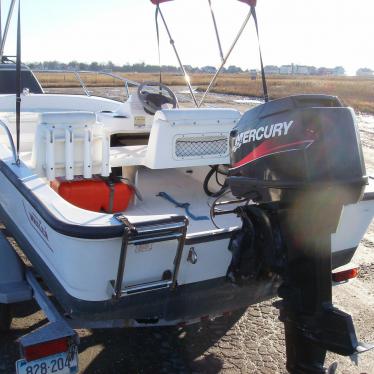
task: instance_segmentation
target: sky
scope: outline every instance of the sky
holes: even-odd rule
[[[28,62],[49,60],[90,62],[94,61],[103,62],[111,61],[120,64],[143,62],[157,65],[158,61],[154,16],[155,6],[148,0],[22,0],[22,60]],[[352,75],[360,67],[374,68],[374,0],[257,0],[257,10],[264,61],[266,65],[299,64],[330,67],[342,65]],[[219,54],[207,0],[174,0],[161,5],[164,14],[184,64],[196,66],[219,65]],[[212,0],[224,51],[228,50],[249,9],[247,5],[235,0]],[[227,65],[237,65],[245,69],[260,67],[254,23],[250,20],[239,43],[230,58]],[[178,65],[168,40],[164,28],[161,24],[161,64]],[[5,49],[6,54],[14,54],[16,17],[14,17]],[[10,0],[1,0],[3,7],[2,23],[5,23],[5,11]]]

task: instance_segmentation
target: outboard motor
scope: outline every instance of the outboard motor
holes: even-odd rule
[[[300,95],[272,101],[259,106],[245,113],[231,134],[231,167],[228,180],[233,196],[252,202],[235,211],[243,217],[243,230],[230,241],[234,258],[227,273],[232,278],[253,278],[269,272],[278,273],[283,280],[278,292],[282,300],[279,306],[281,319],[285,326],[287,369],[292,373],[325,373],[324,361],[327,350],[343,355],[351,355],[372,348],[357,341],[351,316],[332,306],[331,253],[331,234],[335,232],[344,205],[358,202],[362,196],[367,181],[357,125],[353,110],[343,106],[336,97],[320,95]]]

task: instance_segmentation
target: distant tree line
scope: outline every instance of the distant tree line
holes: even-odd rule
[[[36,62],[28,63],[28,65],[31,69],[52,70],[73,70],[102,71],[125,72],[151,73],[158,72],[160,68],[156,65],[145,64],[144,62],[132,64],[116,65],[113,62],[109,61],[105,63],[94,62],[90,63],[85,63],[76,61],[72,61],[68,63],[64,63],[57,61],[46,61],[42,62]],[[189,65],[185,65],[186,70],[191,73],[215,73],[217,69],[213,66],[195,67]],[[181,73],[181,69],[178,67],[170,65],[164,65],[161,67],[163,72],[172,73]],[[233,65],[223,69],[223,72],[232,73],[246,72],[239,67]]]
[[[101,71],[122,72],[153,73],[158,72],[160,68],[156,65],[147,64],[143,62],[132,64],[117,65],[110,61],[103,63],[96,62],[86,63],[76,61],[72,61],[68,63],[64,63],[57,61],[45,61],[43,62],[33,62],[28,64],[31,69],[50,70],[60,70]],[[330,68],[299,65],[292,64],[290,65],[284,65],[280,66],[270,65],[265,66],[265,72],[270,75],[274,74],[287,75],[292,75],[296,74],[305,75],[345,75],[345,70],[341,65],[334,68]],[[212,66],[194,67],[190,65],[185,65],[185,68],[188,73],[206,73],[213,74],[217,71],[216,67]],[[251,75],[259,73],[257,69],[246,70],[234,65],[223,68],[222,72],[231,74],[249,72]],[[172,65],[162,65],[162,72],[181,74],[182,72],[180,68]],[[362,68],[357,70],[356,74],[359,76],[374,76],[374,71],[368,68]]]

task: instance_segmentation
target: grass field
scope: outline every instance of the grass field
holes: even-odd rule
[[[336,95],[340,97],[345,104],[353,107],[356,111],[370,113],[374,113],[374,78],[348,77],[337,77],[279,76],[268,76],[269,93],[271,100],[289,95],[308,93],[318,93]],[[240,95],[240,96],[259,97],[262,95],[262,88],[261,79],[252,80],[245,74],[225,74],[218,78],[212,92]],[[38,78],[44,87],[73,87],[80,85],[73,73],[63,73],[59,74],[51,73],[37,73]],[[122,84],[119,80],[106,76],[95,74],[82,74],[82,79],[88,87],[93,86],[117,86]],[[203,90],[207,87],[212,75],[205,74],[193,74],[191,77],[191,84],[199,90]],[[158,80],[158,74],[154,73],[129,73],[125,74],[117,73],[127,78],[139,82]],[[174,74],[164,74],[163,79],[164,83],[171,86],[179,86],[184,85],[184,80],[182,76]]]

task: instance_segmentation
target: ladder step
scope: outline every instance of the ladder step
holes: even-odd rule
[[[132,295],[146,292],[153,291],[170,288],[172,284],[172,280],[161,280],[163,281],[158,281],[136,285],[128,286],[121,289],[121,296]],[[114,281],[111,281],[112,291],[112,295],[116,297],[116,294],[114,286]]]

